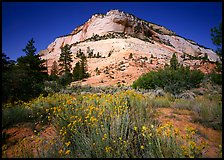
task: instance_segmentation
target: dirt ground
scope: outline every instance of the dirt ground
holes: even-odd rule
[[[211,158],[218,157],[219,151],[219,145],[222,144],[222,131],[213,130],[213,129],[205,127],[198,123],[192,123],[192,117],[195,113],[191,111],[179,109],[165,108],[158,108],[157,110],[158,116],[157,114],[157,119],[163,124],[168,123],[166,122],[171,122],[174,126],[175,127],[179,129],[181,134],[186,134],[185,129],[187,126],[192,127],[198,130],[197,134],[198,139],[208,142],[208,147],[204,154],[208,157]]]

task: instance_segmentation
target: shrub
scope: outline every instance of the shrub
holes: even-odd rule
[[[26,107],[22,104],[7,104],[7,108],[5,104],[4,107],[3,105],[4,109],[2,109],[2,129],[3,129],[12,125],[22,122],[26,122],[31,120],[32,112],[32,110]]]
[[[45,86],[44,90],[48,93],[54,93],[59,92],[62,87],[57,81],[45,81],[44,84],[44,88]]]
[[[65,86],[71,83],[72,81],[72,74],[69,72],[65,72],[61,77],[60,76],[58,81],[60,85],[61,84],[63,86]]]
[[[157,87],[160,87],[164,89],[164,90],[173,94],[177,94],[180,93],[185,90],[197,87],[203,79],[204,75],[202,72],[195,70],[190,70],[189,68],[181,67],[177,69],[173,69],[169,67],[166,67],[168,68],[158,70],[157,72],[155,71],[150,72],[145,74],[135,81],[134,82],[132,86],[133,88],[154,89]]]
[[[222,74],[214,73],[212,73],[209,75],[212,82],[213,83],[220,85],[222,84]]]
[[[192,139],[182,139],[177,129],[170,122],[163,125],[158,123],[153,117],[154,113],[154,108],[150,105],[152,100],[148,96],[137,93],[132,90],[128,90],[124,91],[117,91],[116,94],[92,94],[88,93],[76,95],[62,94],[53,94],[46,97],[41,96],[24,105],[29,107],[36,116],[51,123],[58,132],[57,136],[54,136],[55,140],[50,142],[45,140],[43,136],[38,137],[47,144],[42,146],[34,145],[39,151],[37,157],[84,158],[148,158],[167,157],[171,158],[178,157],[203,157],[202,150],[194,150],[200,145],[193,136],[193,132],[187,135]],[[29,156],[36,157],[29,148],[25,148],[21,145],[21,150],[27,155],[21,155],[17,157],[27,157]],[[167,100],[163,100],[162,97],[157,97],[158,104],[164,104],[164,106],[168,106],[169,96],[166,96]],[[105,91],[109,89],[113,89],[114,88],[106,87]],[[89,87],[85,88],[89,90],[93,88]],[[191,147],[192,143],[195,144],[193,148]],[[50,143],[51,148],[47,148]],[[189,148],[191,150],[185,150]]]

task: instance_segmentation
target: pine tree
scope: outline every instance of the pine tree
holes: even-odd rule
[[[77,62],[73,70],[73,80],[76,81],[81,79],[81,69],[80,62]]]
[[[39,55],[35,55],[36,49],[34,45],[35,41],[34,42],[33,37],[28,43],[24,49],[23,50],[26,54],[26,56],[19,57],[17,60],[18,62],[18,66],[19,66],[24,69],[28,71],[30,75],[31,74],[34,74],[35,76],[39,76],[35,74],[39,74],[44,72],[47,73],[47,68],[44,66],[45,60],[41,59]]]
[[[66,72],[70,72],[72,65],[71,67],[71,62],[73,62],[72,58],[72,54],[71,50],[70,50],[72,46],[67,44],[63,47],[61,47],[61,52],[60,57],[58,63],[59,61],[59,66],[61,66],[61,68],[59,74],[66,73]]]
[[[172,56],[172,57],[170,61],[170,67],[175,70],[177,70],[179,65],[178,62],[175,52]]]
[[[80,65],[81,65],[81,69],[80,73],[81,75],[81,79],[89,77],[89,74],[87,72],[87,59],[85,55],[83,54],[81,58]]]
[[[90,77],[89,76],[89,74],[87,72],[87,59],[85,55],[83,54],[82,53],[80,58],[82,59],[78,62],[77,62],[73,70],[73,79],[74,81],[81,80],[84,78]]]
[[[26,54],[25,56],[22,56],[17,59],[17,64],[12,66],[11,71],[7,71],[3,78],[5,83],[4,84],[4,90],[8,89],[6,90],[8,91],[3,94],[6,94],[5,100],[13,102],[17,100],[21,100],[26,101],[34,97],[39,96],[40,93],[43,93],[43,81],[48,77],[46,68],[44,65],[45,60],[41,60],[39,55],[35,55],[36,49],[34,45],[34,41],[33,38],[32,38],[23,50]]]
[[[10,59],[6,54],[2,53],[1,52],[2,62],[1,60],[2,68],[2,72],[4,72],[12,68],[12,67],[15,63],[15,61],[11,60]]]

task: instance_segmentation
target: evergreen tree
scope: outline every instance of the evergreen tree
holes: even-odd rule
[[[81,60],[78,62],[77,62],[73,70],[73,79],[74,81],[81,80],[84,78],[90,77],[89,76],[89,74],[87,72],[87,59],[85,55],[83,54],[82,53]]]
[[[36,77],[40,76],[39,79],[42,80],[44,74],[46,76],[47,71],[47,67],[44,66],[45,60],[41,59],[39,55],[35,55],[36,49],[34,45],[35,41],[34,43],[33,37],[28,43],[24,49],[23,50],[26,54],[26,56],[22,56],[17,59],[18,65],[20,67],[27,71],[29,73],[30,77],[31,75]]]
[[[12,64],[9,71],[4,72],[3,77],[3,81],[2,85],[4,86],[3,91],[3,95],[4,95],[3,99],[4,102],[8,101],[13,102],[17,100],[21,100],[26,101],[34,97],[39,96],[40,93],[43,93],[43,82],[47,77],[46,67],[44,65],[44,60],[40,59],[39,55],[35,55],[36,49],[34,46],[34,41],[35,40],[31,39],[23,50],[26,54],[26,56],[22,56],[17,59],[17,64],[13,65]],[[5,57],[3,53],[2,57],[7,64],[12,62],[6,57]]]
[[[179,66],[177,58],[175,52],[172,56],[172,57],[170,61],[170,67],[175,70],[178,69],[178,65]]]
[[[81,69],[80,62],[77,62],[73,70],[73,80],[76,81],[81,79]]]
[[[212,40],[213,44],[214,44],[218,47],[217,49],[217,53],[222,56],[222,21],[217,29],[217,27],[212,28],[211,31]]]
[[[88,45],[87,50],[88,59],[89,58],[93,58],[93,49],[92,51]]]
[[[85,55],[84,54],[81,58],[80,65],[81,65],[81,69],[80,73],[81,75],[81,79],[89,77],[89,74],[87,72],[87,59]]]
[[[10,59],[6,54],[2,53],[1,52],[2,62],[1,60],[2,68],[2,94],[1,99],[2,97],[2,102],[5,102],[10,100],[11,99],[14,92],[12,87],[11,87],[13,83],[12,82],[12,71],[15,64],[15,62],[11,60]]]
[[[1,60],[2,66],[2,72],[4,72],[12,68],[13,66],[14,64],[15,66],[15,61],[11,60],[10,59],[6,54],[2,53],[1,52],[2,62]]]
[[[71,62],[73,62],[72,58],[72,54],[71,50],[70,50],[72,46],[67,44],[65,46],[61,48],[61,52],[60,57],[58,63],[59,61],[59,66],[61,66],[61,68],[59,74],[66,73],[66,72],[70,72],[72,65],[71,67]]]

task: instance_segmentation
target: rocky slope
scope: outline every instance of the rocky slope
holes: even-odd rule
[[[192,41],[177,35],[172,31],[156,24],[142,20],[130,14],[117,10],[112,10],[104,14],[95,14],[84,24],[76,28],[68,35],[60,36],[45,49],[39,52],[42,58],[47,60],[48,72],[50,72],[53,61],[58,61],[61,51],[60,47],[64,46],[66,44],[72,45],[71,50],[73,54],[73,67],[79,59],[76,56],[77,51],[82,50],[88,57],[88,52],[92,50],[95,55],[100,55],[100,58],[88,58],[88,71],[92,76],[84,82],[84,84],[99,85],[106,85],[115,84],[119,82],[122,82],[129,85],[143,73],[162,67],[167,63],[168,65],[173,53],[176,53],[178,59],[181,64],[190,66],[192,68],[199,69],[206,73],[211,71],[215,66],[214,62],[219,61],[219,57],[211,50],[199,45]],[[203,61],[202,59],[207,57],[207,62]],[[129,59],[129,57],[132,52],[133,57]],[[99,70],[97,75],[95,70]]]

